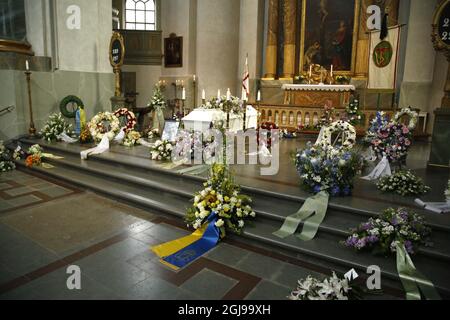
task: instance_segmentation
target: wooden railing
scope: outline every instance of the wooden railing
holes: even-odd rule
[[[314,128],[319,122],[323,114],[323,107],[307,107],[288,105],[259,104],[254,106],[260,112],[259,123],[268,121],[269,122],[275,122],[280,129],[297,130],[301,126],[307,130],[309,128]],[[376,117],[377,110],[363,110],[364,120],[362,124],[356,127],[358,131],[366,131],[368,128],[372,119]],[[334,114],[336,118],[340,118],[344,115],[345,110],[341,108],[340,109],[336,109]],[[394,111],[385,110],[385,112],[390,118],[394,113]]]

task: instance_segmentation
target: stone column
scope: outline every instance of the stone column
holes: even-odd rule
[[[269,6],[268,29],[267,40],[265,64],[265,71],[266,69],[265,78],[275,79],[277,72],[277,52],[278,38],[277,40],[279,15],[278,6],[278,0],[269,0]]]
[[[295,68],[296,30],[296,0],[284,0],[283,3],[284,27],[284,59],[283,72],[282,79],[293,79],[295,72]]]

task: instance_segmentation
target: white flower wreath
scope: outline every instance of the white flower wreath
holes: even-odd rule
[[[345,121],[340,120],[335,122],[324,128],[322,136],[316,144],[326,150],[333,150],[333,154],[337,154],[343,151],[347,151],[353,148],[356,141],[356,131],[354,126],[349,123]],[[342,132],[342,144],[338,147],[334,147],[331,142],[332,138],[332,133]]]
[[[97,141],[102,140],[103,136],[106,134],[109,140],[113,140],[115,136],[119,133],[120,129],[120,122],[118,118],[112,113],[108,112],[101,112],[92,118],[88,125],[91,134],[93,138]],[[103,124],[103,121],[109,122],[110,127],[110,131],[106,132],[105,127]]]
[[[406,115],[409,116],[410,120],[408,127],[409,130],[412,131],[416,128],[418,120],[418,113],[410,109],[412,108],[408,107],[407,108],[403,108],[403,109],[396,113],[393,119],[393,122],[398,123],[399,123],[401,118]]]

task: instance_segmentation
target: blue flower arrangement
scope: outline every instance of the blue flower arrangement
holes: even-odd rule
[[[300,176],[300,185],[308,192],[318,193],[322,191],[326,191],[332,196],[349,196],[352,192],[354,181],[354,177],[361,172],[363,161],[361,157],[353,151],[348,151],[336,152],[333,147],[326,147],[315,145],[308,143],[305,149],[298,151],[295,157],[295,162],[297,170]]]

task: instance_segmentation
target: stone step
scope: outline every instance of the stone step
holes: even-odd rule
[[[159,191],[172,193],[185,198],[187,202],[192,197],[193,193],[201,189],[204,180],[196,177],[179,175],[169,171],[158,168],[151,170],[147,167],[136,167],[122,164],[118,162],[100,161],[95,157],[87,161],[81,160],[79,154],[80,146],[63,144],[46,144],[45,148],[50,149],[57,155],[65,156],[62,160],[47,159],[46,161],[53,162],[57,165],[63,165],[78,170],[85,170],[98,176],[124,182],[139,187],[151,188]],[[254,208],[259,217],[274,220],[274,225],[281,226],[285,218],[299,209],[303,202],[296,200],[279,198],[278,201],[250,189],[248,193],[254,200]],[[338,237],[337,241],[345,239],[349,234],[350,229],[367,220],[367,215],[363,215],[358,211],[348,210],[348,208],[334,209],[330,206],[325,219],[320,228],[321,233],[330,233]],[[449,234],[440,228],[435,228],[432,239],[434,244],[433,248],[422,248],[421,253],[434,258],[450,261],[450,239]],[[25,139],[24,143],[28,145],[34,143]],[[111,152],[107,154],[111,156]]]
[[[302,254],[306,254],[316,258],[325,260],[336,265],[340,265],[347,269],[354,268],[359,271],[366,272],[368,266],[375,265],[380,266],[383,276],[393,280],[399,280],[395,263],[395,257],[392,256],[388,257],[375,256],[368,252],[364,252],[356,253],[352,250],[344,247],[336,241],[332,235],[326,234],[322,234],[314,239],[306,242],[294,237],[289,237],[285,239],[281,239],[271,234],[278,229],[268,222],[261,221],[256,225],[246,227],[243,236],[260,241],[269,245],[286,249],[287,248],[295,252]],[[421,272],[447,297],[450,293],[450,280],[448,268],[448,263],[444,263],[431,261],[429,257],[420,254],[412,257],[415,266]]]
[[[383,275],[394,280],[398,280],[394,264],[388,259],[383,259],[366,254],[357,254],[351,250],[345,248],[339,244],[339,238],[320,229],[318,236],[313,240],[306,242],[300,240],[293,236],[286,239],[279,239],[271,234],[279,228],[279,224],[274,224],[272,220],[260,217],[243,231],[243,236],[264,243],[312,256],[316,258],[349,268],[355,267],[361,270],[378,262],[382,269]],[[142,207],[150,208],[155,211],[173,215],[182,218],[189,204],[185,197],[168,192],[146,188],[137,188],[119,180],[115,181],[94,175],[87,171],[63,166],[50,169],[45,169],[38,167],[31,169],[43,174],[81,186],[111,197],[120,200]],[[440,288],[445,291],[450,285],[439,277],[448,274],[443,271],[448,269],[449,264],[436,259],[431,261],[429,257],[419,256],[414,261],[419,269],[427,275],[433,274]],[[25,162],[21,161],[17,164],[23,168]]]
[[[55,148],[56,155],[62,155],[66,157],[61,160],[56,160],[48,159],[48,161],[80,170],[85,170],[93,174],[110,179],[114,179],[132,184],[167,192],[170,192],[188,199],[192,199],[193,193],[201,189],[203,180],[194,179],[190,179],[180,175],[168,175],[166,170],[147,170],[117,163],[103,162],[99,161],[95,158],[88,161],[81,160],[78,152],[64,152],[64,154],[60,154],[61,151],[66,149]],[[254,201],[254,208],[259,216],[277,221],[280,226],[287,216],[297,211],[301,206],[303,202],[281,199],[275,203],[271,197],[263,196],[257,192],[253,193],[249,192]],[[367,219],[365,215],[363,216],[347,210],[338,210],[330,208],[324,221],[320,227],[320,231],[331,233],[344,239],[349,235],[349,230],[363,222]],[[438,229],[433,232],[434,247],[421,249],[424,254],[437,258],[450,261],[450,238],[448,234]]]
[[[110,151],[99,155],[92,156],[86,163],[93,160],[116,166],[145,170],[153,175],[157,175],[155,178],[165,183],[177,176],[179,182],[184,181],[195,182],[199,185],[205,181],[205,177],[186,175],[181,176],[174,171],[161,169],[159,162],[150,160],[146,153],[142,154],[142,150],[147,148],[140,146],[132,148],[126,148],[122,146],[113,145]],[[374,201],[366,200],[363,209],[358,207],[361,203],[350,200],[352,205],[342,204],[343,201],[348,201],[349,198],[331,198],[329,208],[341,211],[350,212],[368,217],[376,217],[380,212],[371,210],[375,205],[379,205],[379,201]],[[59,143],[49,143],[39,139],[32,140],[24,138],[19,141],[26,147],[36,143],[40,144],[46,149],[73,155],[78,158],[80,151],[90,148],[93,145],[86,145]],[[303,197],[280,193],[273,190],[273,184],[271,190],[250,187],[247,185],[241,185],[246,194],[277,198],[292,202],[293,206],[296,207],[303,202],[309,195]],[[446,215],[442,215],[432,214],[419,208],[414,208],[414,211],[425,214],[429,225],[435,229],[439,229],[450,233],[450,217]]]
[[[95,160],[103,163],[112,164],[116,166],[146,170],[156,175],[158,179],[163,179],[163,175],[168,176],[172,179],[174,177],[181,178],[174,170],[165,170],[160,167],[160,163],[150,160],[145,147],[139,146],[132,148],[128,148],[121,146],[113,145],[109,151],[99,155],[91,156],[89,161]],[[364,201],[357,201],[350,198],[330,198],[329,209],[359,214],[368,217],[376,217],[382,209],[386,208],[389,203],[383,203],[383,200],[376,199],[376,200],[365,199]],[[235,180],[241,184],[243,192],[250,195],[260,195],[271,199],[274,198],[292,202],[295,207],[303,203],[310,194],[306,194],[299,196],[277,192],[274,188],[273,184],[265,189],[252,187],[247,184],[240,183],[239,179]],[[71,154],[79,157],[80,151],[87,149],[94,145],[86,145],[59,143],[49,143],[39,139],[31,139],[23,138],[19,140],[25,148],[33,144],[38,143],[42,146],[49,152],[61,152],[65,154]],[[429,226],[436,230],[441,230],[450,233],[450,216],[433,214],[418,207],[414,207],[414,211],[425,215]],[[206,176],[194,176],[186,174],[182,176],[182,179],[190,182],[194,181],[200,184],[205,181]],[[258,181],[263,185],[268,185],[265,181]],[[389,207],[396,207],[399,205],[393,204]]]

